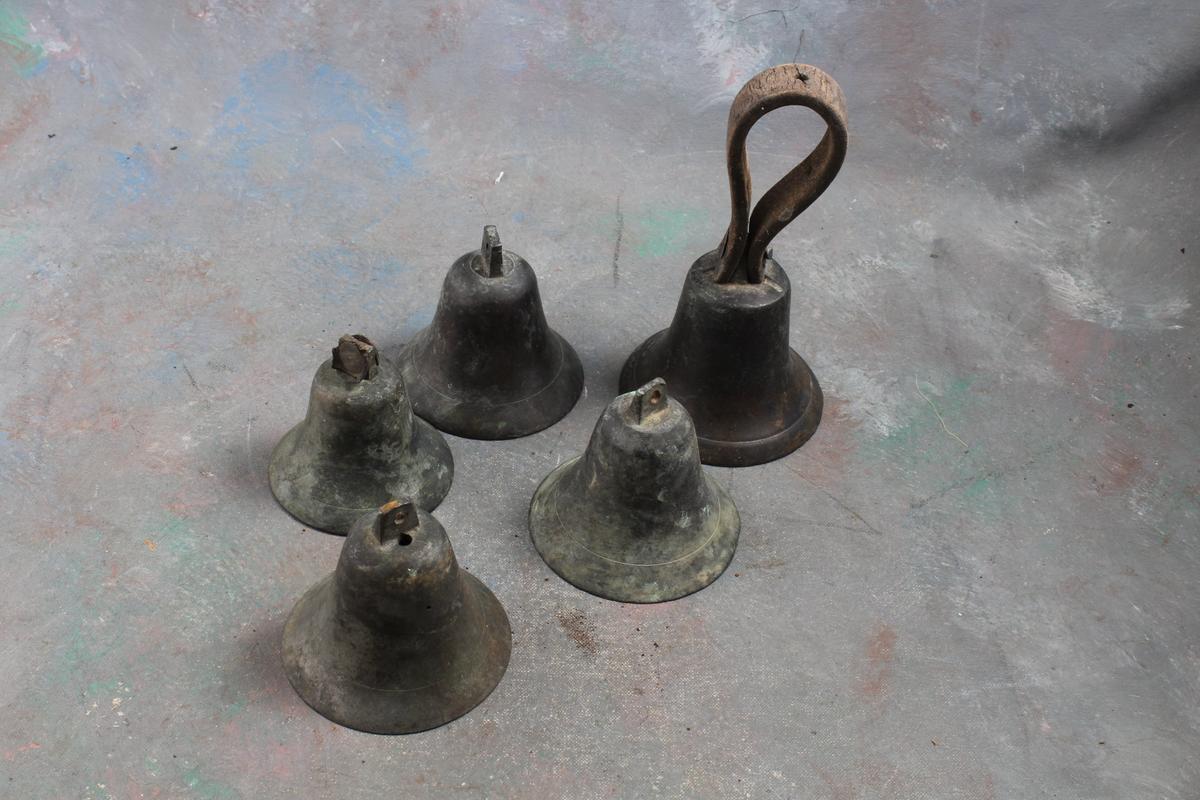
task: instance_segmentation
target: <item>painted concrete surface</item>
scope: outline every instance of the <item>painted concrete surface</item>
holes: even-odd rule
[[[670,797],[834,798],[1194,798],[1200,795],[1200,475],[1197,468],[1197,180],[1200,170],[1196,3],[986,2],[605,3],[33,2],[0,1],[0,796],[17,798]],[[274,505],[265,480],[269,448],[302,416],[310,377],[342,332],[364,333],[392,351],[429,320],[450,261],[476,245],[487,222],[537,269],[550,322],[577,346],[587,371],[587,394],[563,423],[530,438],[493,444],[452,439],[457,481],[439,513],[463,564],[495,590],[514,623],[513,663],[496,693],[470,715],[430,734],[393,738],[353,733],[317,717],[292,693],[280,665],[280,626],[302,591],[333,568],[341,539],[305,530]],[[821,66],[842,82],[851,115],[851,153],[835,185],[776,241],[795,288],[791,338],[826,388],[826,419],[803,450],[762,468],[714,471],[739,504],[744,530],[731,570],[707,590],[678,602],[638,608],[576,592],[539,561],[524,527],[529,496],[546,472],[581,450],[631,348],[668,321],[690,261],[719,242],[728,211],[722,151],[728,101],[756,70],[792,59]],[[768,116],[749,141],[760,192],[820,135],[815,119],[791,108]]]

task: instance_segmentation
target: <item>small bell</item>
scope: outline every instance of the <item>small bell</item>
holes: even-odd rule
[[[704,588],[722,574],[734,555],[741,523],[732,499],[701,467],[693,423],[684,407],[669,396],[663,380],[654,380],[637,390],[617,397],[602,413],[584,455],[562,464],[545,478],[533,496],[530,511],[530,529],[535,547],[548,565],[568,582],[590,593],[621,602],[653,603],[679,598]]]
[[[313,381],[306,418],[285,435],[273,451],[269,468],[271,490],[284,509],[308,526],[343,535],[359,517],[395,496],[410,497],[421,508],[432,511],[448,493],[453,478],[453,461],[445,438],[429,424],[414,417],[399,368],[384,358],[365,336],[342,336],[330,359],[320,366]]]
[[[495,226],[485,226],[482,247],[457,259],[447,274],[433,321],[407,345],[400,359],[415,412],[445,432],[476,439],[506,439],[524,436],[548,427],[568,413],[583,390],[583,371],[579,358],[569,343],[547,325],[534,272],[523,258],[502,248]]]
[[[694,418],[703,463],[725,466],[748,466],[778,459],[799,447],[813,435],[821,417],[824,396],[808,364],[789,346],[790,282],[767,248],[772,238],[828,188],[844,161],[847,139],[844,100],[838,84],[824,72],[808,65],[788,64],[770,68],[751,79],[735,97],[729,116],[727,156],[732,202],[731,223],[719,248],[700,257],[689,270],[671,327],[652,335],[630,355],[621,373],[620,390],[627,391],[661,374]],[[765,193],[750,214],[750,184],[745,145],[750,128],[767,112],[786,105],[804,105],[820,113],[829,128],[813,152]]]
[[[317,712],[336,723],[367,732],[386,734],[412,733],[440,726],[467,713],[490,694],[506,671],[511,651],[511,629],[506,613],[494,594],[478,579],[460,569],[442,524],[411,502],[394,501],[358,519],[346,539],[335,572],[318,582],[297,602],[284,628],[283,659],[287,676],[300,697]]]

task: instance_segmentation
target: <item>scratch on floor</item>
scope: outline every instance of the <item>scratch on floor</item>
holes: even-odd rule
[[[613,255],[612,260],[612,274],[613,286],[616,287],[619,281],[619,259],[623,236],[624,218],[621,209],[621,196],[618,195],[615,212],[616,224],[616,235]]]
[[[193,388],[199,392],[200,388],[198,384],[190,370],[186,364],[182,364],[184,370]]]
[[[1063,441],[1059,441],[1038,450],[1020,463],[1006,467],[998,467],[973,473],[946,486],[936,492],[910,504],[910,510],[920,509],[952,492],[972,485],[981,480],[992,480],[1023,471],[1036,463],[1039,459],[1061,447]]]
[[[953,432],[949,430],[942,416],[934,403],[921,389],[919,385],[919,381],[914,375],[914,386],[917,392],[930,406],[938,420],[944,432],[957,441],[966,449],[969,450],[969,446],[963,439]]]
[[[818,484],[789,465],[784,465],[791,471],[807,483],[811,485],[830,499],[843,510],[860,522],[869,531],[877,535],[883,535],[882,531],[872,525],[860,514],[828,490]]]

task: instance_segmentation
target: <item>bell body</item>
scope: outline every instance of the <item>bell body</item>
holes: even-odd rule
[[[416,732],[440,726],[468,712],[488,696],[503,676],[511,654],[511,631],[507,615],[495,596],[477,579],[459,568],[445,531],[437,520],[410,504],[392,503],[362,517],[348,535],[335,572],[312,587],[296,604],[283,630],[283,659],[288,678],[302,699],[320,714],[341,725],[372,733],[395,734]],[[396,529],[396,513],[406,517]]]
[[[637,391],[617,397],[601,415],[585,453],[552,471],[534,493],[530,511],[530,530],[536,549],[549,566],[568,582],[595,595],[623,602],[652,603],[679,598],[704,588],[722,574],[734,555],[740,528],[740,518],[731,498],[701,467],[694,428],[685,408],[668,396],[661,381],[655,381]]]
[[[273,452],[269,467],[269,481],[275,497],[288,512],[309,526],[332,533],[345,534],[357,518],[395,497],[411,497],[422,509],[433,510],[449,491],[453,476],[453,463],[449,447],[440,433],[413,414],[398,367],[381,356],[372,376],[359,380],[334,368],[332,359],[321,365],[313,380],[306,418],[285,435]]]
[[[403,373],[417,414],[444,431],[468,438],[501,439],[520,437],[544,429],[569,413],[583,389],[583,369],[573,347],[547,325],[533,269],[523,258],[507,251],[492,255],[494,270],[480,269],[484,253],[476,250],[457,259],[446,277],[432,324],[418,333],[402,354]]]
[[[627,391],[658,375],[664,378],[693,418],[703,463],[724,466],[747,466],[775,460],[795,450],[812,436],[821,418],[823,398],[819,384],[806,362],[789,346],[790,283],[786,274],[772,258],[766,258],[761,283],[718,283],[714,278],[720,256],[716,250],[698,259],[689,270],[671,327],[652,335],[628,357],[620,377],[621,391]]]

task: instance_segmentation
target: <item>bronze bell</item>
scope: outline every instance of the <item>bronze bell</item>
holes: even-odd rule
[[[395,496],[410,497],[421,508],[432,511],[449,491],[453,475],[453,463],[449,447],[441,434],[424,421],[414,417],[399,369],[379,352],[366,336],[342,336],[330,359],[322,364],[313,380],[306,418],[283,437],[272,454],[269,469],[270,488],[281,505],[301,522],[327,532],[345,534],[358,518]]]
[[[485,226],[481,248],[457,258],[447,274],[433,321],[406,346],[400,360],[416,413],[445,432],[476,439],[506,439],[524,436],[548,427],[568,413],[583,390],[583,371],[579,358],[569,343],[547,325],[533,269],[523,258],[502,248],[495,226]]]
[[[628,391],[657,375],[665,378],[694,419],[703,463],[724,466],[747,466],[774,460],[795,450],[811,437],[820,421],[823,399],[820,387],[806,361],[789,346],[790,283],[786,274],[767,250],[770,241],[829,186],[844,161],[847,143],[844,101],[839,85],[819,68],[798,64],[786,64],[767,69],[750,80],[736,95],[729,114],[726,152],[732,203],[731,223],[719,248],[700,257],[690,268],[672,325],[650,337],[629,356],[620,376],[621,391]],[[745,144],[750,129],[765,113],[785,105],[802,105],[817,111],[829,127],[816,149],[764,194],[750,214],[751,189]]]
[[[368,732],[387,734],[411,733],[437,727],[465,714],[489,696],[504,674],[511,654],[511,629],[506,613],[493,593],[475,577],[460,569],[443,526],[413,503],[395,501],[359,518],[347,536],[335,572],[313,586],[296,604],[283,630],[283,658],[287,676],[300,697],[317,712],[341,725]]]
[[[621,602],[652,603],[675,599],[697,591],[715,581],[733,558],[740,529],[740,517],[730,496],[702,470],[692,419],[682,405],[670,397],[663,380],[654,380],[637,390],[617,397],[601,415],[584,455],[562,464],[545,478],[532,497],[529,520],[533,543],[546,563],[565,580],[590,593]]]

